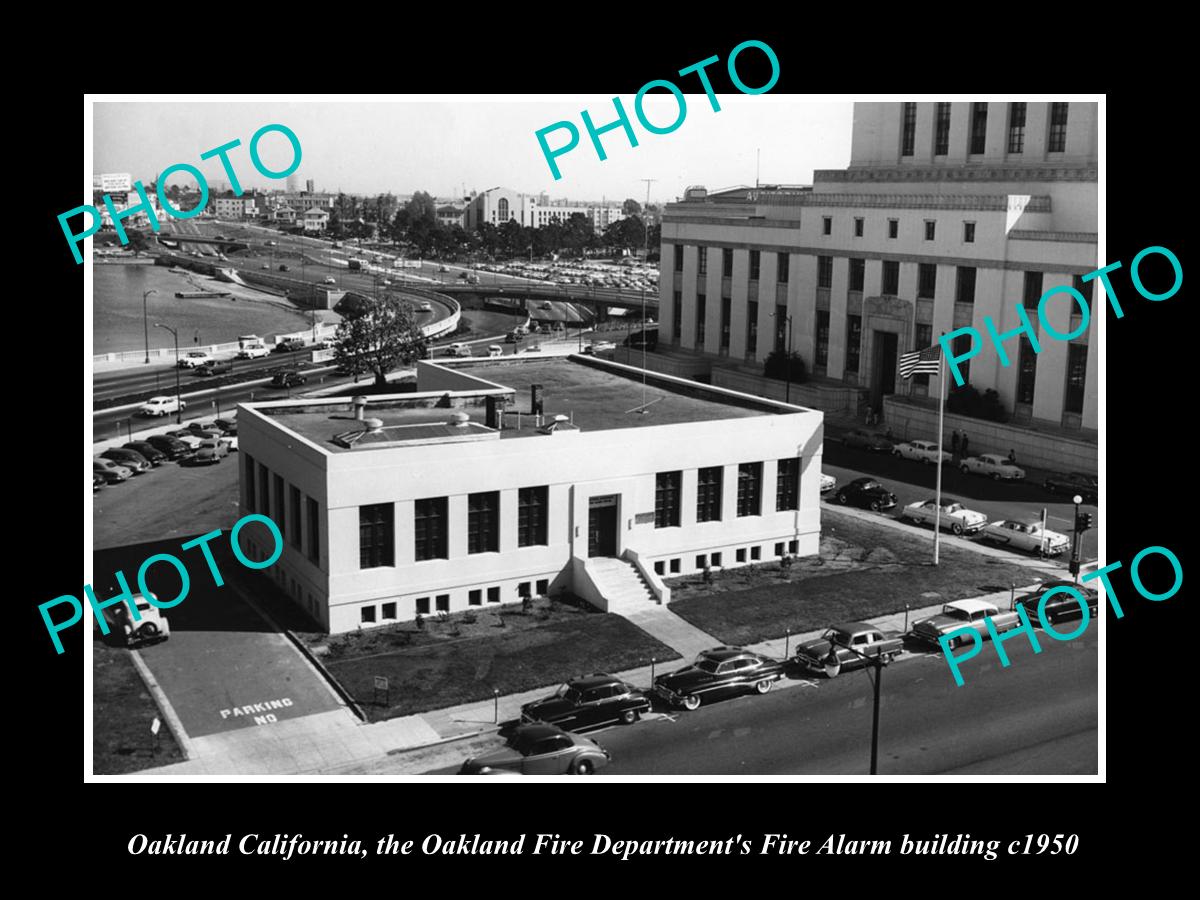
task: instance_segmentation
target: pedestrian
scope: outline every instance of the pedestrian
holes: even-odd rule
[[[961,453],[965,458],[968,454],[968,438],[964,430],[962,434],[961,443]]]
[[[958,429],[954,429],[952,435],[951,447],[953,457],[957,459],[959,453],[960,443],[960,437]]]
[[[1016,462],[1015,449],[1010,449],[1008,456],[1008,461],[1015,466]]]

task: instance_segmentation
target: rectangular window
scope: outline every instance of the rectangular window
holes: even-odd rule
[[[793,555],[798,554],[799,544],[798,540],[792,540],[788,542],[788,552]]]
[[[548,596],[549,579],[541,579],[536,581],[536,585],[535,588],[538,596]]]
[[[1066,136],[1068,113],[1068,103],[1051,103],[1048,141],[1047,142],[1047,152],[1064,152],[1066,148]]]
[[[737,513],[738,517],[755,516],[761,515],[761,496],[762,462],[740,464],[738,468]]]
[[[742,563],[746,562],[746,548],[737,548],[735,556],[737,562]]]
[[[436,595],[436,611],[441,612],[449,612],[450,608],[450,594]]]
[[[521,488],[518,493],[518,547],[547,545],[547,524],[548,486]]]
[[[722,248],[722,276],[726,278],[732,277],[733,271],[733,250],[730,248]]]
[[[1068,344],[1067,379],[1064,400],[1064,410],[1069,413],[1081,414],[1083,409],[1086,374],[1088,345],[1073,342]]]
[[[487,603],[499,603],[501,599],[500,586],[492,586],[487,589]]]
[[[1018,373],[1016,399],[1018,403],[1032,405],[1034,397],[1037,355],[1033,352],[1031,342],[1023,335],[1020,339]]]
[[[760,276],[761,254],[760,250],[751,250],[749,254],[749,278],[752,282],[758,280]]]
[[[935,156],[948,154],[949,145],[951,104],[946,102],[936,104],[935,135],[935,141],[934,152]]]
[[[670,560],[669,567],[671,574],[677,574],[681,572],[681,559],[677,558]]]
[[[932,346],[932,324],[928,324],[916,323],[914,333],[914,343],[913,350],[918,351]],[[928,386],[929,382],[929,374],[925,373],[919,373],[912,376],[913,383],[921,385]]]
[[[376,623],[376,609],[374,605],[362,607],[360,611],[361,619],[362,623]]]
[[[1026,102],[1014,102],[1009,104],[1009,120],[1007,146],[1007,152],[1011,154],[1019,154],[1023,153],[1026,119]]]
[[[862,317],[858,315],[848,315],[847,322],[846,360],[845,367],[847,372],[855,373],[859,371],[861,341],[862,337]]]
[[[319,505],[314,498],[306,498],[307,505],[308,533],[307,557],[315,564],[320,565],[320,528]]]
[[[707,274],[707,254],[708,248],[701,246],[697,248],[698,254],[698,275],[703,276]]]
[[[865,260],[860,258],[850,258],[849,263],[849,285],[848,290],[853,291],[862,292],[864,288],[865,272]]]
[[[917,297],[923,299],[933,299],[935,295],[937,268],[936,264],[923,264],[919,264],[918,275],[918,284]]]
[[[752,561],[757,561],[761,559],[761,546],[755,546],[750,548],[750,555]]]
[[[679,272],[683,272],[683,263],[684,249],[683,245],[675,245],[674,252],[674,271]]]
[[[696,319],[696,344],[697,348],[703,350],[706,334],[706,296],[700,293],[697,298]]]
[[[790,257],[788,253],[781,252],[777,254],[777,283],[788,283],[789,279],[789,267]]]
[[[963,241],[967,243],[973,243],[975,240],[975,222],[963,222]]]
[[[785,546],[783,542],[777,542],[774,546],[774,552],[775,556],[780,557],[784,556],[784,550]]]
[[[416,599],[415,604],[416,613],[420,615],[428,615],[430,612],[430,597],[422,597]]]
[[[302,533],[301,514],[301,493],[297,487],[289,486],[289,515],[291,530],[290,535],[293,546],[300,550]]]
[[[665,574],[665,562],[660,560],[654,563],[654,570],[657,575],[661,576]]]
[[[696,555],[696,569],[705,569],[708,565],[707,555]]]
[[[862,237],[864,233],[864,220],[861,216],[854,219],[854,237]]]
[[[673,296],[674,302],[672,312],[672,334],[677,342],[681,334],[682,312],[681,291],[675,290]]]
[[[826,366],[828,362],[829,328],[830,314],[828,310],[816,310],[816,316],[817,336],[815,352],[815,365],[820,366]]]
[[[935,240],[936,220],[924,220],[924,233],[926,242]]]
[[[716,552],[711,555],[711,564],[713,567],[717,567],[721,566],[722,560],[722,555],[720,552]]]
[[[831,235],[832,231],[832,217],[828,216],[824,216],[822,219],[822,231],[823,235]]]
[[[1043,273],[1039,272],[1027,272],[1024,273],[1023,294],[1023,305],[1028,309],[1036,309],[1042,294]]]
[[[884,260],[882,267],[882,294],[896,296],[899,292],[899,262]]]
[[[829,256],[818,256],[818,288],[831,288],[833,275],[833,258]]]
[[[758,305],[757,301],[749,301],[747,308],[747,331],[746,352],[747,356],[752,358],[757,355],[757,333]]]
[[[256,499],[255,492],[255,463],[252,457],[243,454],[245,461],[245,487],[246,491],[245,496],[245,505],[249,512],[254,513],[256,510],[255,503]]]
[[[969,335],[959,335],[953,339],[952,344],[953,355],[957,357],[961,357],[969,352],[971,343],[971,339]],[[969,384],[970,360],[961,360],[957,363],[957,367],[962,378],[964,385]],[[948,371],[946,377],[952,377]]]
[[[360,506],[360,569],[394,566],[394,504],[389,503]]]
[[[415,560],[420,561],[434,559],[447,559],[448,531],[448,518],[447,513],[448,497],[417,499],[415,505],[414,531],[415,537]]]
[[[468,604],[471,606],[478,606],[482,605],[482,590],[478,589],[471,589],[468,594]]]
[[[532,596],[532,582],[522,582],[518,584],[518,596],[522,598],[528,598]]]
[[[382,603],[382,618],[385,620],[395,620],[397,617],[397,603],[394,601]]]
[[[776,511],[798,510],[800,467],[800,458],[779,459],[777,473]]]
[[[960,267],[956,268],[956,285],[955,302],[973,304],[975,297],[976,269],[972,267]]]
[[[898,219],[893,218],[888,220],[888,235],[889,239],[896,239],[898,236]]]
[[[696,518],[697,522],[721,521],[721,506],[723,483],[723,467],[718,466],[698,469],[697,509]]]
[[[285,536],[289,533],[288,525],[285,514],[284,507],[285,502],[284,495],[284,478],[277,474],[273,476],[274,486],[274,494],[273,517],[276,524],[280,526]]]
[[[731,299],[723,297],[721,301],[721,339],[720,346],[721,350],[727,352],[730,345],[731,313]]]
[[[468,554],[498,552],[499,536],[499,492],[494,491],[468,494]]]
[[[901,156],[914,156],[917,109],[916,102],[903,103],[902,120],[902,135]]]
[[[680,526],[680,491],[682,472],[678,471],[656,473],[655,509],[655,528],[674,527]]]
[[[984,102],[977,102],[972,104],[971,123],[971,130],[969,150],[969,154],[983,154],[986,150],[986,139],[988,104]]]

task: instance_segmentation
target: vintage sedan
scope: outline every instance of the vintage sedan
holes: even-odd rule
[[[833,490],[837,485],[837,479],[833,476],[821,473],[820,478],[820,493],[823,494]]]
[[[1016,598],[1014,606],[1024,608],[1030,621],[1035,624],[1039,624],[1038,607],[1041,597],[1053,587],[1068,587],[1084,598],[1090,617],[1094,620],[1098,611],[1098,591],[1085,585],[1063,580],[1056,580],[1044,583],[1035,590]],[[1044,608],[1045,620],[1051,624],[1082,618],[1083,609],[1078,600],[1073,594],[1063,591],[1054,594],[1048,598]]]
[[[848,483],[837,491],[834,499],[841,505],[847,505],[851,504],[877,512],[897,506],[897,498],[879,482],[869,477],[861,477]]]
[[[990,523],[983,530],[981,539],[997,544],[1050,556],[1057,556],[1069,549],[1071,540],[1066,535],[1044,528],[1039,518],[1030,518],[1002,520]]]
[[[109,459],[101,458],[93,458],[93,473],[101,476],[107,484],[112,484],[124,482],[134,474],[132,470]]]
[[[971,599],[955,601],[944,605],[939,614],[914,622],[911,632],[913,638],[940,648],[940,638],[952,632],[965,628],[974,629],[985,641],[990,635],[985,622],[990,618],[996,631],[1002,633],[1020,625],[1019,614],[1014,611],[1002,612],[996,606],[985,601]],[[966,636],[958,636],[948,642],[951,648],[957,647],[967,640]]]
[[[914,440],[897,444],[893,449],[893,454],[898,457],[918,461],[932,465],[940,461],[941,463],[950,462],[952,458],[950,452],[940,451],[936,443],[922,440]]]
[[[539,724],[519,725],[507,740],[505,747],[479,757],[467,758],[458,774],[483,775],[511,772],[527,775],[555,775],[566,774],[589,775],[610,762],[611,754],[591,739],[565,731],[553,725]]]
[[[987,515],[968,509],[955,499],[942,498],[939,520],[937,499],[918,500],[905,506],[898,518],[903,521],[907,520],[919,524],[926,523],[932,525],[940,521],[940,527],[950,531],[956,535],[972,534],[982,530],[988,524]]]
[[[593,675],[577,678],[562,685],[554,695],[522,705],[521,720],[526,723],[543,722],[574,731],[617,723],[632,724],[651,709],[651,701],[632,685],[606,674],[598,673]]]
[[[978,456],[966,457],[960,464],[960,470],[964,473],[981,475],[997,481],[1006,480],[1023,480],[1026,476],[1025,471],[1007,458],[997,454],[983,454]]]
[[[132,597],[137,611],[136,619],[130,610],[128,602],[118,603],[104,611],[106,621],[115,633],[123,636],[126,646],[132,648],[168,640],[170,633],[169,622],[159,606],[153,605],[145,595],[137,594]],[[117,593],[114,588],[108,595]],[[157,602],[157,596],[151,595]]]
[[[701,653],[690,666],[656,677],[653,690],[669,704],[695,711],[703,702],[726,696],[754,691],[760,694],[766,694],[775,682],[783,677],[784,667],[781,661],[739,648],[722,646]]]
[[[862,658],[878,656],[883,664],[888,664],[902,652],[902,639],[898,633],[882,631],[869,623],[851,622],[830,627],[821,637],[801,643],[796,649],[794,659],[797,663],[814,672],[825,672],[825,662],[831,649],[835,647],[839,666],[833,674],[867,665],[869,660]]]
[[[1096,476],[1075,472],[1069,473],[1055,473],[1048,476],[1043,483],[1043,487],[1051,493],[1071,495],[1080,495],[1085,502],[1095,503],[1098,498],[1098,482]]]
[[[856,429],[851,431],[843,437],[843,444],[848,447],[862,449],[874,452],[891,452],[895,449],[893,442],[883,435],[875,432],[870,432],[863,429]]]
[[[123,448],[111,448],[102,452],[101,457],[112,461],[123,467],[130,469],[134,475],[139,475],[149,471],[152,467],[150,461],[136,451]]]

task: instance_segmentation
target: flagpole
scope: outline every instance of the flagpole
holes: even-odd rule
[[[933,563],[935,566],[939,565],[940,527],[942,473],[943,466],[942,459],[943,444],[945,391],[944,386],[945,379],[944,375],[945,369],[944,352],[939,352],[939,401],[936,473],[936,496]]]

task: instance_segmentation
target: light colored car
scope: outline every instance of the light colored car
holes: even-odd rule
[[[239,452],[238,436],[236,434],[230,435],[227,434],[220,437],[219,440],[224,443],[230,452]]]
[[[100,475],[108,484],[124,482],[133,475],[132,469],[117,464],[111,460],[103,458],[93,458],[93,473]]]
[[[230,453],[230,447],[224,438],[208,438],[202,440],[198,449],[204,450],[205,449],[212,450],[219,457],[225,457]]]
[[[944,451],[939,451],[938,445],[934,442],[919,440],[898,443],[893,449],[893,454],[898,457],[920,461],[932,465],[939,460],[943,463],[951,461],[951,453]]]
[[[1043,528],[1040,519],[1035,518],[1002,520],[988,524],[983,530],[982,537],[986,541],[1032,552],[1043,551],[1046,556],[1057,556],[1070,548],[1070,539],[1066,535]]]
[[[820,492],[823,494],[835,489],[837,485],[837,479],[833,476],[821,473],[820,480]]]
[[[170,633],[169,623],[160,608],[150,603],[143,594],[135,594],[133,600],[139,617],[134,621],[127,603],[118,603],[104,611],[105,617],[116,632],[123,635],[128,647],[166,640]]]
[[[1025,471],[1005,457],[995,454],[983,454],[978,456],[967,457],[960,464],[960,470],[965,473],[975,474],[990,477],[994,480],[1023,480],[1026,476]]]
[[[471,348],[466,343],[454,343],[448,349],[448,355],[455,357],[468,357],[472,356]]]
[[[171,396],[156,396],[150,398],[139,407],[139,413],[144,416],[163,416],[186,408],[186,402]]]
[[[421,302],[418,306],[419,311],[426,312],[432,312],[433,308],[431,303],[426,301],[427,302]]]
[[[943,497],[940,515],[940,528],[952,531],[955,535],[972,534],[982,530],[987,524],[988,520],[985,514],[965,508],[959,501]],[[935,499],[915,501],[905,506],[898,518],[916,523],[934,524],[938,519],[938,505]]]
[[[496,344],[488,345],[488,357],[499,357],[503,356],[503,346]]]
[[[209,353],[205,351],[189,351],[187,354],[179,359],[178,364],[179,368],[196,368],[214,360],[214,357]]]
[[[332,285],[336,285],[336,280],[333,276],[328,276],[323,279],[324,284]]]
[[[270,355],[270,349],[264,343],[252,343],[244,346],[237,354],[237,358],[247,359],[262,358]]]
[[[187,445],[188,449],[193,451],[198,450],[205,439],[193,434],[182,431],[172,432],[170,436],[173,437]]]
[[[990,618],[996,631],[1001,634],[1021,624],[1019,615],[1016,611],[1002,612],[996,606],[985,601],[969,599],[956,601],[944,605],[941,612],[931,617],[915,622],[911,630],[912,638],[940,647],[940,637],[962,628],[972,628],[986,640],[989,636],[985,620]],[[967,636],[959,636],[949,642],[952,649],[967,641]]]
[[[517,726],[502,748],[482,756],[466,759],[460,770],[461,775],[489,775],[504,771],[530,775],[590,774],[609,763],[612,755],[594,740],[564,730],[553,725],[537,723]]]

